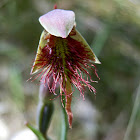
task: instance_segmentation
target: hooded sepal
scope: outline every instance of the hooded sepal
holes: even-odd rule
[[[51,11],[40,17],[39,20],[40,24],[44,27],[44,29],[52,35],[59,37],[66,38],[68,36],[72,29],[75,23],[75,13],[73,11],[67,10],[57,9],[55,9]]]

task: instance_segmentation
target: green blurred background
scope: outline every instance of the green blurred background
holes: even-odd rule
[[[140,95],[140,86],[139,88],[140,80],[140,0],[73,0],[0,0],[0,70],[0,139],[5,140],[14,139],[16,135],[26,129],[23,122],[28,121],[35,125],[36,114],[36,110],[38,102],[38,96],[39,84],[38,80],[31,82],[26,82],[26,80],[30,78],[30,71],[36,52],[40,35],[43,29],[43,28],[38,21],[38,17],[53,9],[53,5],[57,4],[58,8],[63,9],[73,10],[76,15],[77,28],[85,38],[93,50],[97,55],[102,64],[97,66],[100,79],[101,79],[98,84],[93,84],[97,91],[96,100],[93,93],[87,92],[85,96],[86,100],[84,101],[78,96],[80,95],[77,90],[75,93],[76,98],[74,98],[72,108],[74,116],[73,121],[73,129],[68,131],[68,140],[123,140],[125,135],[129,136],[130,140],[140,140]],[[61,122],[62,118],[61,105],[59,98],[58,98],[53,101],[55,105],[55,110],[49,131],[49,136],[56,140],[60,140]]]

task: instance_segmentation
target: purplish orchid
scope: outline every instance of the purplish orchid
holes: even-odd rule
[[[71,109],[71,103],[75,86],[80,92],[80,96],[81,94],[84,99],[84,92],[86,87],[88,87],[90,91],[96,93],[95,88],[89,83],[94,82],[89,73],[91,69],[98,78],[96,71],[95,63],[100,64],[100,62],[88,44],[82,36],[76,29],[75,17],[75,13],[69,10],[55,9],[40,17],[39,21],[44,28],[44,30],[41,35],[36,57],[31,71],[31,75],[37,73],[35,79],[41,76],[41,82],[48,85],[50,92],[56,94],[56,89],[59,84],[60,90],[59,96],[64,96],[65,104],[65,109],[68,116],[69,127],[72,127],[72,121],[73,115]],[[50,86],[50,78],[52,78],[52,83]]]

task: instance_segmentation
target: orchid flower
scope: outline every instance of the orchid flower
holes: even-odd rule
[[[68,116],[69,127],[72,128],[72,120],[73,116],[71,108],[72,95],[74,91],[74,87],[76,87],[84,98],[85,87],[88,87],[90,91],[96,93],[95,88],[89,83],[94,82],[89,74],[88,70],[92,70],[98,78],[96,71],[95,63],[100,64],[100,62],[88,44],[84,39],[80,33],[76,30],[75,15],[74,11],[58,9],[55,9],[40,17],[39,20],[40,24],[43,26],[44,30],[41,35],[39,44],[37,52],[34,63],[31,70],[31,74],[37,73],[35,79],[41,76],[41,82],[48,85],[50,92],[56,95],[56,89],[59,84],[60,92],[59,96],[65,96],[65,109]],[[50,87],[49,83],[52,76],[53,81]]]

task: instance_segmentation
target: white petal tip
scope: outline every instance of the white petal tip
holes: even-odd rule
[[[100,64],[102,63],[98,60],[96,60],[95,62],[96,64]]]

